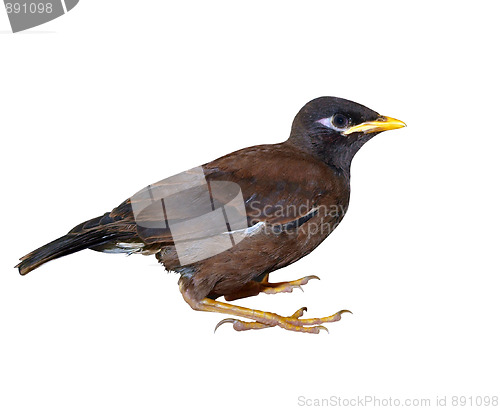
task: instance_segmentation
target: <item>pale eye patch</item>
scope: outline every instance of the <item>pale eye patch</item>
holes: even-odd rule
[[[327,117],[329,118],[324,118],[316,121],[316,122],[321,124],[326,127],[331,129],[335,129],[334,128],[332,124],[332,117]]]

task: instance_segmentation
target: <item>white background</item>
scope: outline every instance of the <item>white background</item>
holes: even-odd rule
[[[0,9],[0,133],[2,144],[2,229],[0,289],[0,408],[5,409],[54,409],[297,408],[302,400],[372,395],[378,398],[431,398],[458,396],[499,395],[499,199],[498,186],[499,116],[498,8],[494,2],[333,2],[242,2],[83,0],[73,10],[57,20],[23,33],[11,34],[6,13]],[[271,276],[275,280],[293,279],[314,273],[322,278],[291,294],[263,295],[241,301],[244,306],[288,314],[305,305],[309,317],[350,309],[355,313],[329,326],[330,334],[311,335],[291,333],[278,328],[238,333],[229,326],[212,331],[222,315],[192,311],[179,294],[176,274],[166,273],[153,257],[109,255],[86,251],[50,263],[22,278],[13,268],[19,257],[67,232],[80,222],[108,211],[144,186],[242,147],[286,140],[294,114],[308,101],[323,94],[349,98],[409,124],[405,129],[383,133],[366,145],[353,161],[351,207],[337,231],[309,256]]]

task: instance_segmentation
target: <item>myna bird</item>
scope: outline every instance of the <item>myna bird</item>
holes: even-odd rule
[[[224,313],[251,320],[225,319],[218,324],[230,322],[237,331],[277,326],[298,332],[319,333],[323,323],[339,321],[346,309],[322,318],[303,319],[304,307],[288,317],[242,307],[215,300],[222,296],[228,301],[264,293],[288,292],[318,277],[310,276],[288,282],[272,283],[268,281],[270,272],[285,267],[310,253],[330,234],[341,221],[348,207],[350,192],[350,166],[355,153],[369,140],[382,131],[405,127],[404,122],[385,116],[355,102],[333,97],[321,97],[308,102],[295,117],[289,139],[279,144],[253,146],[237,151],[196,168],[146,187],[111,211],[77,226],[66,235],[24,256],[16,267],[23,276],[48,261],[88,248],[96,251],[153,254],[166,269],[180,273],[179,288],[186,302],[195,310]]]

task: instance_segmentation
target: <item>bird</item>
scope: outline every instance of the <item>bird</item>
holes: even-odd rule
[[[341,310],[332,315],[313,318],[303,318],[307,308],[303,307],[289,316],[242,307],[230,302],[262,293],[270,294],[289,293],[319,277],[312,275],[285,282],[269,282],[270,273],[294,263],[310,253],[330,235],[342,220],[349,206],[351,167],[353,157],[365,143],[381,132],[406,127],[404,122],[382,115],[356,102],[336,97],[318,97],[305,104],[295,116],[288,139],[280,143],[251,146],[231,153],[197,167],[145,187],[112,210],[78,225],[63,236],[23,256],[16,267],[22,276],[49,261],[86,249],[102,252],[153,255],[165,269],[179,274],[178,288],[187,304],[196,311],[216,312],[231,316],[220,321],[216,327],[229,322],[236,332],[276,327],[291,331],[315,334],[327,329],[324,324],[338,321],[347,310]]]

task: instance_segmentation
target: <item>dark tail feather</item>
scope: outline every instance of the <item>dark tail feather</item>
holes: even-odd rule
[[[77,252],[84,249],[99,245],[111,241],[116,237],[122,236],[117,233],[106,234],[101,230],[93,231],[76,234],[68,234],[45,245],[35,250],[21,258],[21,262],[14,267],[19,269],[19,274],[24,275],[35,269],[41,265],[51,260]]]

